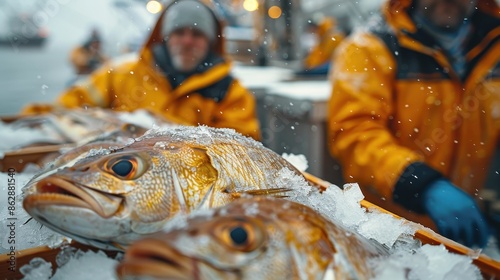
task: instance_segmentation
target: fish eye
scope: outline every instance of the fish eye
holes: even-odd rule
[[[126,155],[112,158],[106,161],[104,165],[104,170],[110,174],[121,179],[132,180],[136,179],[142,175],[147,170],[148,164],[145,160],[138,156],[132,156]]]
[[[222,223],[219,227],[215,229],[215,233],[219,238],[224,245],[230,248],[245,252],[249,252],[257,249],[262,242],[263,238],[262,229],[257,225],[248,220],[234,219],[236,220],[231,220],[226,223]]]
[[[133,170],[133,166],[134,167],[131,161],[130,160],[122,159],[113,164],[113,165],[111,168],[115,174],[119,175],[117,176],[125,177],[130,174]]]
[[[245,229],[245,228],[238,226],[231,229],[229,234],[232,240],[235,245],[244,245],[248,239],[248,235]]]

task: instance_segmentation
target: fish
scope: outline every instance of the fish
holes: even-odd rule
[[[20,141],[13,141],[15,145],[3,149],[10,151],[32,146],[51,145],[74,144],[73,146],[81,145],[94,140],[107,134],[122,130],[122,126],[132,125],[144,132],[152,126],[147,126],[152,122],[159,126],[175,125],[175,124],[152,112],[138,110],[132,113],[116,112],[108,109],[96,108],[77,108],[71,109],[59,108],[55,108],[51,111],[35,115],[28,115],[11,118],[10,122],[6,123],[0,122],[0,127],[10,132],[13,136],[21,134],[27,138]]]
[[[303,204],[288,200],[269,197],[245,197],[205,213],[192,213],[168,230],[149,235],[135,242],[129,246],[116,270],[119,279],[227,279],[249,280],[254,279],[369,279],[375,275],[369,264],[370,259],[389,255],[388,249],[375,241],[366,238],[326,218],[318,212]]]
[[[45,136],[41,139],[34,138],[31,145],[52,144],[64,144],[81,142],[92,139],[100,134],[118,129],[124,124],[115,113],[107,110],[97,108],[79,109],[70,109],[58,108],[41,114],[21,116],[8,124],[14,130],[29,130],[37,131]],[[22,147],[13,147],[17,149]]]
[[[281,156],[251,138],[243,136],[232,129],[201,126],[178,126],[165,129],[153,129],[123,145],[119,145],[115,142],[96,142],[69,152],[70,156],[64,155],[49,169],[42,171],[23,188],[23,207],[35,220],[57,232],[81,243],[103,249],[123,251],[131,243],[144,235],[159,231],[176,213],[188,213],[195,209],[206,209],[220,206],[247,195],[260,196],[286,197],[291,190],[288,181],[282,179],[284,173],[305,182],[303,174]]]

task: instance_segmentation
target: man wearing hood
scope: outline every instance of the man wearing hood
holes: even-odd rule
[[[441,234],[469,246],[486,246],[490,230],[474,199],[483,186],[491,161],[499,142],[500,126],[500,9],[494,0],[392,0],[387,2],[382,11],[382,17],[367,28],[356,32],[339,47],[335,57],[331,78],[333,87],[329,107],[329,142],[331,153],[341,161],[345,180],[360,183],[362,188],[373,188],[389,201],[393,201],[414,212],[428,214]]]
[[[259,124],[256,113],[256,104],[253,95],[230,75],[230,65],[223,57],[222,25],[210,8],[201,2],[194,0],[178,0],[168,6],[158,20],[154,29],[138,57],[130,61],[113,62],[95,71],[88,80],[73,87],[59,97],[57,104],[69,108],[88,106],[95,106],[122,111],[131,111],[141,108],[163,115],[167,119],[184,125],[204,125],[223,128],[232,128],[241,133],[259,140],[260,136]],[[47,111],[47,105],[33,105],[24,110],[27,113]]]
[[[91,73],[103,64],[107,59],[104,55],[102,51],[101,39],[97,30],[93,30],[90,37],[83,45],[79,46],[72,50],[70,57],[70,61],[74,67],[76,74],[81,75],[86,75]]]

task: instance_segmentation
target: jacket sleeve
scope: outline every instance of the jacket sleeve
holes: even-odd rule
[[[86,56],[82,47],[78,47],[74,49],[73,49],[70,55],[70,61],[76,69],[77,73],[81,73],[85,71],[87,66],[87,56]]]
[[[256,104],[255,97],[245,88],[241,85],[239,81],[235,80],[230,86],[226,95],[220,103],[220,113],[214,117],[214,127],[228,127],[232,128],[246,136],[252,137],[256,140],[260,140],[261,137],[260,126],[256,111]]]
[[[328,111],[328,143],[332,154],[340,160],[344,173],[344,180],[352,182],[357,182],[363,186],[371,186],[375,188],[383,195],[388,198],[392,197],[394,187],[408,166],[413,163],[424,160],[420,155],[398,144],[398,140],[391,132],[389,127],[393,113],[396,109],[394,99],[396,65],[393,56],[378,38],[368,33],[357,33],[343,43],[334,57],[334,67],[330,78],[333,86]]]
[[[108,71],[108,67],[96,70],[89,78],[70,87],[57,98],[55,104],[29,104],[22,108],[21,114],[40,114],[49,112],[61,107],[64,108],[77,108],[85,106],[106,108],[110,107],[110,103],[109,94],[112,76],[112,71]]]
[[[110,87],[112,83],[113,73],[108,67],[102,67],[94,72],[91,76],[83,81],[78,83],[71,87],[61,94],[57,100],[57,104],[67,108],[74,108],[86,106],[108,108],[111,102],[109,97]]]

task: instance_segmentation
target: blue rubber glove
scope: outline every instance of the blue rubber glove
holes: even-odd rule
[[[489,235],[489,228],[475,201],[468,194],[461,190],[445,179],[439,179],[432,182],[429,187],[423,194],[423,206],[436,225],[440,234],[446,237],[461,243],[469,247],[476,245],[482,248],[486,246]]]

